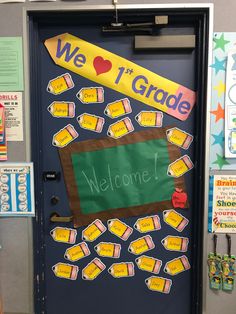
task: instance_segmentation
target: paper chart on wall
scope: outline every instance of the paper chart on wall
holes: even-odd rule
[[[1,201],[0,206],[0,216],[35,216],[34,197],[34,192],[33,163],[5,163],[0,165],[0,197]]]
[[[5,110],[5,122],[7,141],[23,141],[23,118],[22,97],[22,93],[20,92],[0,92],[0,103],[4,104]]]

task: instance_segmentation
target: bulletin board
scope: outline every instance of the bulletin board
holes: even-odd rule
[[[35,222],[35,244],[43,243],[42,250],[37,256],[36,273],[44,273],[44,280],[39,280],[39,294],[47,297],[44,302],[36,302],[36,308],[51,314],[62,312],[72,314],[77,308],[83,313],[111,314],[150,311],[156,308],[158,313],[172,314],[179,306],[183,314],[200,313],[201,301],[200,284],[201,280],[192,269],[201,270],[201,260],[193,258],[200,255],[203,211],[203,183],[205,145],[196,138],[205,138],[205,88],[199,88],[205,83],[206,59],[205,41],[199,34],[207,36],[208,18],[205,11],[192,12],[196,19],[195,23],[188,12],[181,12],[181,21],[175,11],[161,13],[170,15],[170,23],[163,33],[172,34],[176,29],[176,23],[183,26],[184,32],[196,35],[196,49],[184,51],[135,51],[133,46],[134,32],[103,33],[102,29],[114,18],[114,11],[89,11],[60,13],[31,13],[30,18],[31,75],[36,77],[31,83],[32,115],[32,133],[38,140],[32,142],[32,153],[36,170],[36,194],[42,225]],[[128,23],[151,23],[158,11],[152,9],[140,10],[122,10],[121,17]],[[60,217],[72,217],[72,222],[52,223],[50,219],[54,212]],[[196,27],[199,15],[202,15],[206,28]],[[200,59],[203,67],[194,67]]]

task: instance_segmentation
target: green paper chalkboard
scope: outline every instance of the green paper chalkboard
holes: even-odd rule
[[[136,216],[161,210],[171,208],[171,197],[176,187],[183,187],[183,178],[176,179],[167,175],[167,171],[169,164],[180,157],[180,152],[178,148],[167,141],[165,129],[154,130],[156,131],[151,130],[133,133],[119,140],[107,138],[74,143],[67,147],[60,150],[60,155],[71,208],[77,225],[87,224],[97,218],[104,220],[116,217],[123,217]]]

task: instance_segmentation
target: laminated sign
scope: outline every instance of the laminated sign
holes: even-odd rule
[[[101,221],[109,220],[108,230],[113,228],[114,223],[120,223],[115,219],[154,213],[158,210],[164,211],[172,207],[171,196],[177,187],[185,190],[183,176],[177,177],[167,175],[169,165],[180,158],[180,148],[166,140],[166,132],[167,128],[159,128],[154,130],[147,130],[130,134],[119,139],[114,139],[109,137],[105,138],[80,142],[75,142],[59,150],[70,206],[73,213],[75,227],[91,224],[94,220],[100,223],[92,228],[98,228],[97,234],[100,235],[104,228],[100,227]],[[126,226],[119,226],[120,233],[115,228],[112,232],[125,240]],[[147,231],[160,228],[159,220],[154,217],[154,220]],[[137,221],[136,228],[142,232],[143,225],[141,221]],[[94,241],[89,236],[83,240]]]
[[[195,103],[195,92],[179,84],[161,76],[128,60],[99,47],[80,38],[74,36],[68,33],[65,33],[46,40],[45,45],[54,62],[58,65],[82,76],[90,80],[119,92],[127,96],[129,96],[147,105],[158,109],[183,121],[187,119]],[[103,102],[103,95],[100,88],[98,92],[94,88],[87,93],[83,90],[80,91],[78,97],[83,103],[90,103],[92,98],[96,102]],[[49,91],[56,94],[60,93],[65,89],[73,88],[73,84],[66,73],[64,76],[60,77],[60,89],[54,81],[50,82]],[[114,110],[110,106],[107,110],[108,114],[112,116]]]

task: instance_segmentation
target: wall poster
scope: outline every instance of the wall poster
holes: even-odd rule
[[[215,175],[210,177],[210,182],[209,205],[209,232],[226,233],[236,233],[236,192],[235,188],[236,184],[236,175]]]

